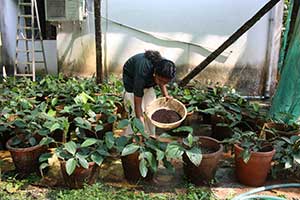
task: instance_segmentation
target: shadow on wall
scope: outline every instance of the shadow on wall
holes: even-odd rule
[[[124,25],[108,20],[108,25],[110,28],[110,33],[114,33],[119,34],[121,29],[122,34],[126,35],[122,39],[122,43],[118,47],[110,51],[114,51],[114,56],[110,57],[111,62],[108,67],[110,72],[119,72],[118,68],[120,67],[120,63],[117,62],[122,55],[124,51],[131,47],[130,46],[131,39],[137,39],[143,42],[148,43],[152,45],[160,46],[170,48],[182,49],[182,53],[174,60],[175,64],[178,60],[184,60],[187,64],[189,61],[190,48],[193,47],[194,51],[193,52],[199,54],[204,57],[206,57],[212,53],[212,51],[199,45],[178,41],[174,41],[160,38],[142,31]],[[224,63],[228,57],[221,55],[216,59],[217,62]],[[185,71],[181,66],[179,72]],[[197,40],[197,37],[195,37],[190,40]]]

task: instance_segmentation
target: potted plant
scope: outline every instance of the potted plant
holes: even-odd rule
[[[188,136],[182,140],[182,142],[175,141],[168,144],[166,151],[166,157],[171,159],[175,158],[179,158],[182,156],[184,163],[183,167],[185,176],[193,183],[197,185],[208,184],[214,178],[216,170],[217,170],[219,161],[221,159],[223,151],[223,146],[216,140],[212,138],[204,136],[194,137],[192,128],[187,126],[182,126],[172,131],[178,132],[176,131],[183,132],[181,131],[188,132]]]
[[[296,117],[291,114],[285,113],[279,113],[277,114],[272,116],[272,119],[268,122],[264,124],[261,130],[261,134],[263,134],[267,139],[271,140],[275,140],[276,138],[285,137],[289,137],[300,134],[299,125],[293,119]]]
[[[263,185],[267,177],[269,171],[271,167],[271,162],[273,157],[275,153],[275,149],[269,142],[262,138],[258,137],[257,133],[250,131],[246,131],[244,132],[235,127],[235,132],[232,138],[223,141],[226,143],[233,144],[234,146],[236,174],[238,180],[243,184],[251,186],[259,186]]]
[[[159,162],[163,162],[164,166],[169,170],[174,171],[174,170],[171,164],[167,159],[165,155],[165,152],[167,144],[154,137],[149,136],[144,131],[144,127],[141,121],[137,118],[133,118],[129,120],[123,120],[119,122],[118,128],[123,128],[126,126],[131,125],[134,134],[130,135],[124,135],[116,139],[115,147],[120,154],[124,173],[126,179],[130,182],[137,182],[141,180],[151,180],[158,169]]]
[[[242,118],[240,114],[229,110],[224,108],[224,106],[220,103],[215,103],[215,106],[204,110],[200,110],[203,112],[211,115],[212,136],[214,138],[218,140],[222,140],[226,138],[230,138],[232,136],[234,127],[241,123],[241,118]]]
[[[16,169],[21,175],[25,175],[29,174],[33,172],[38,172],[39,166],[38,160],[39,156],[47,151],[47,147],[46,145],[50,144],[53,140],[49,135],[51,130],[43,125],[47,122],[48,118],[47,114],[45,112],[46,108],[46,104],[42,103],[33,110],[32,111],[28,110],[22,111],[24,112],[19,111],[16,118],[11,122],[13,133],[13,137],[7,141],[6,146],[10,152],[15,165]],[[53,130],[56,129],[54,125]]]
[[[65,184],[70,188],[82,188],[86,184],[92,184],[96,182],[99,174],[99,168],[105,159],[106,157],[110,156],[109,150],[113,147],[114,142],[114,138],[112,133],[107,133],[104,138],[104,140],[93,138],[83,137],[85,138],[77,137],[73,137],[71,141],[58,145],[53,153],[48,153],[41,155],[40,160],[39,158],[41,164],[40,167],[41,170],[49,166],[48,159],[55,154],[58,158],[60,163],[61,171]]]
[[[276,150],[276,152],[274,156],[274,164],[272,167],[272,176],[276,178],[296,177],[300,177],[299,169],[300,161],[299,154],[300,156],[300,136],[296,135],[292,135],[294,136],[286,137],[279,137],[272,142]]]

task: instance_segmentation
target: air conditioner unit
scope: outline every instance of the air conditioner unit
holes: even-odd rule
[[[85,11],[85,0],[45,0],[45,4],[46,18],[47,21],[57,22],[66,21],[82,21],[84,17]]]

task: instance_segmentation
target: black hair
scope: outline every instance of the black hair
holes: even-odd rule
[[[155,74],[156,74],[163,77],[171,79],[174,79],[176,75],[176,68],[175,64],[171,61],[166,59],[163,59],[156,65],[155,70]]]
[[[147,59],[150,60],[150,61],[154,66],[158,64],[156,63],[158,63],[163,59],[161,55],[158,51],[148,50],[146,50],[144,54]]]
[[[176,67],[174,63],[170,60],[164,59],[158,51],[148,50],[146,51],[145,52],[145,57],[149,60],[150,60],[153,65],[155,70],[154,69],[155,74],[156,74],[163,77],[171,79],[174,79],[176,75]]]

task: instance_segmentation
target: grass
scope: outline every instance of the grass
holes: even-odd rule
[[[139,200],[169,200],[173,199],[178,200],[217,200],[209,189],[193,187],[195,186],[189,184],[185,186],[184,192],[176,193],[146,193],[143,191],[138,190],[112,187],[99,182],[91,186],[87,185],[82,189],[73,190],[60,188],[56,189],[50,188],[42,188],[33,185],[39,180],[39,177],[33,175],[19,181],[17,178],[10,175],[5,175],[0,183],[0,199],[3,200],[72,200]]]

